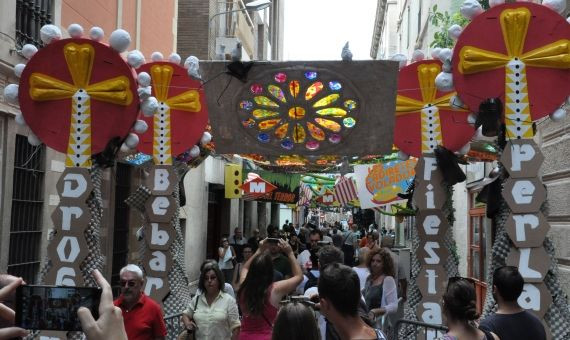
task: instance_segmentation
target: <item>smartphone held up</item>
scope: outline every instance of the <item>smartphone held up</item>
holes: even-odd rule
[[[96,320],[98,317],[98,309],[101,293],[101,289],[97,288],[83,287],[67,287],[45,286],[21,285],[16,292],[16,326],[26,329],[39,330],[74,331],[81,331],[81,325],[76,311],[81,307],[87,307],[90,311]]]

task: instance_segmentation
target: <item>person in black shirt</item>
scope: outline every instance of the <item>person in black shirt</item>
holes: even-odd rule
[[[496,313],[490,315],[480,323],[480,328],[497,334],[501,340],[546,340],[546,335],[545,330],[542,324],[538,318],[530,312],[521,308],[517,301],[523,290],[524,281],[517,268],[512,266],[504,266],[494,271],[493,278],[493,296],[498,306]]]

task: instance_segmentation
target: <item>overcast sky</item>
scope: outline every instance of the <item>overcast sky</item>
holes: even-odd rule
[[[370,59],[371,40],[373,31],[377,0],[285,0],[284,42],[284,60],[340,60],[340,54],[345,42],[349,41],[354,60]]]

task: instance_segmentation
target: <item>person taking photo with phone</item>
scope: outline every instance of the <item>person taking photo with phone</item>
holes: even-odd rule
[[[240,274],[240,287],[237,294],[237,298],[243,317],[240,339],[246,340],[270,340],[272,334],[273,326],[279,307],[279,303],[283,297],[293,291],[302,279],[302,271],[297,264],[290,245],[285,240],[278,240],[277,248],[287,256],[293,277],[273,283],[273,261],[267,252],[269,244],[266,239],[260,242],[260,246],[256,252],[244,265]]]
[[[140,340],[147,339],[165,339],[167,332],[161,308],[154,300],[144,294],[143,290],[144,286],[144,278],[142,270],[137,265],[129,264],[120,270],[120,277],[121,293],[118,299],[114,300],[114,305],[119,307],[122,311],[126,332],[129,339],[136,339]]]

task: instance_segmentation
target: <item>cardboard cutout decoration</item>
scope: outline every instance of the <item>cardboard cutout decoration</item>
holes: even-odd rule
[[[471,108],[478,107],[481,102],[489,98],[500,98],[504,105],[503,119],[506,127],[503,138],[507,140],[500,161],[510,177],[504,182],[502,196],[508,208],[501,208],[496,217],[498,230],[493,248],[493,260],[490,264],[488,284],[492,285],[492,272],[504,263],[517,266],[525,281],[525,290],[519,299],[523,307],[544,318],[547,333],[551,332],[554,339],[568,338],[570,325],[568,313],[568,302],[561,292],[551,258],[555,255],[552,243],[546,236],[549,226],[541,212],[546,196],[546,188],[538,176],[544,157],[532,139],[534,135],[532,123],[541,118],[558,110],[570,93],[570,25],[559,14],[544,6],[526,2],[498,5],[478,16],[464,30],[458,40],[453,54],[453,71],[455,87],[462,100]],[[495,301],[488,291],[484,314],[493,312]],[[544,301],[554,301],[550,306]]]
[[[227,72],[228,63],[208,62],[202,64],[203,73],[208,80],[205,85],[213,132],[216,137],[216,150],[220,153],[240,153],[277,156],[284,155],[364,155],[389,153],[392,145],[393,115],[397,70],[397,63],[388,61],[369,61],[331,62],[289,62],[255,63],[249,70],[246,83],[242,83]]]
[[[242,198],[246,200],[254,200],[261,197],[265,196],[271,193],[278,188],[270,182],[265,180],[259,176],[255,175],[253,178],[247,181],[240,186],[243,191]]]
[[[558,109],[570,93],[570,27],[564,18],[555,12],[541,5],[525,2],[518,2],[494,7],[478,16],[463,31],[454,49],[453,62],[453,76],[455,87],[464,103],[472,109],[476,109],[485,98],[500,98],[504,106],[504,119],[507,129],[507,138],[529,138],[533,137],[532,122],[546,116]]]
[[[453,107],[450,102],[455,97],[455,92],[442,93],[435,87],[435,78],[441,71],[441,62],[436,60],[426,60],[411,64],[401,69],[398,84],[398,93],[396,103],[396,118],[394,136],[394,144],[401,150],[411,156],[418,157],[426,153],[433,153],[438,144],[452,151],[457,151],[470,141],[474,133],[474,127],[467,122],[469,111]]]
[[[152,93],[157,98],[159,107],[157,113],[152,116],[143,118],[150,128],[141,136],[141,142],[138,147],[140,151],[158,158],[154,159],[154,164],[172,164],[172,158],[181,154],[199,141],[205,131],[208,120],[206,98],[200,82],[189,77],[186,69],[174,63],[158,61],[145,64],[139,69],[150,74],[152,81]]]
[[[362,209],[374,208],[394,201],[400,199],[397,195],[399,193],[404,193],[413,180],[415,173],[415,167],[418,159],[410,159],[406,161],[393,161],[385,163],[380,163],[368,165],[354,165],[358,193],[358,197]]]
[[[117,137],[124,138],[130,130],[138,114],[137,85],[132,70],[116,51],[101,43],[87,39],[65,39],[53,43],[41,49],[30,61],[22,73],[19,92],[21,110],[26,123],[39,138],[48,146],[67,155],[66,167],[89,167],[91,163],[91,155],[101,152],[112,138]]]

